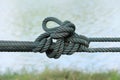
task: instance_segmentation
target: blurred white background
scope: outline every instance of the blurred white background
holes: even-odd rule
[[[44,32],[41,26],[42,20],[47,17],[52,16],[52,17],[56,17],[63,21],[68,20],[72,22],[76,25],[76,33],[85,35],[88,37],[120,37],[119,32],[120,34],[120,14],[120,8],[119,3],[120,5],[120,0],[91,0],[93,1],[87,0],[61,0],[59,1],[53,0],[52,1],[48,0],[0,0],[0,39],[3,40],[25,40],[34,41],[37,36]],[[4,71],[9,68],[10,69],[14,71],[18,71],[24,67],[29,70],[36,69],[42,71],[46,66],[52,68],[56,67],[63,68],[75,69],[77,70],[90,71],[94,72],[95,71],[104,71],[113,69],[116,70],[120,70],[120,54],[118,53],[90,53],[92,54],[84,53],[76,53],[70,56],[66,56],[64,55],[60,58],[56,60],[47,58],[45,54],[35,53],[13,53],[1,52],[0,55],[0,71]],[[119,46],[120,48],[120,43],[113,44],[113,43],[102,44],[94,43],[96,44],[91,44],[90,48],[91,47],[96,47]]]

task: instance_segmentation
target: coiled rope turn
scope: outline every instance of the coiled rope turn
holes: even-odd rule
[[[88,38],[82,35],[77,35],[79,34],[75,33],[75,25],[69,21],[65,21],[63,22],[57,19],[57,18],[52,17],[48,17],[44,19],[42,25],[43,28],[46,32],[40,35],[34,42],[26,41],[0,41],[0,51],[3,52],[3,51],[10,52],[39,52],[41,53],[46,52],[46,55],[50,58],[55,58],[55,59],[59,58],[62,54],[71,55],[75,52],[120,52],[120,47],[103,48],[90,48],[89,46],[91,42],[120,42],[120,38]],[[54,28],[47,28],[47,23],[50,21],[56,22],[59,26]],[[53,41],[55,38],[56,42]]]

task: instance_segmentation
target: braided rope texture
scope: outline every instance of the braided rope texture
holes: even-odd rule
[[[52,17],[48,17],[43,20],[42,27],[45,31],[45,33],[44,33],[37,37],[37,38],[34,42],[26,41],[0,41],[0,52],[5,52],[3,51],[10,52],[38,52],[42,53],[45,52],[48,57],[51,58],[58,59],[62,54],[71,55],[75,52],[120,52],[120,47],[116,47],[100,48],[90,48],[89,46],[91,42],[120,42],[120,38],[119,37],[113,38],[108,37],[98,38],[86,38],[88,37],[81,35],[77,35],[79,34],[75,33],[75,25],[69,21],[65,21],[63,22],[56,18]],[[49,28],[47,27],[47,23],[49,22],[52,21],[58,24],[58,26],[53,28]]]
[[[33,52],[39,52],[41,53],[46,52],[46,55],[50,58],[55,58],[55,59],[59,58],[62,54],[71,55],[75,52],[120,52],[120,48],[119,47],[105,48],[89,48],[90,41],[91,42],[120,42],[120,38],[86,38],[88,37],[81,35],[77,35],[79,34],[75,33],[75,25],[69,21],[65,21],[63,22],[56,18],[52,17],[48,17],[43,20],[42,27],[46,32],[40,35],[35,41],[35,43],[38,43],[37,48],[36,46],[33,50]],[[58,26],[54,28],[49,28],[48,29],[47,24],[50,21],[52,21],[58,24],[60,26]],[[53,41],[56,40],[56,42]]]
[[[44,20],[42,25],[43,29],[47,32],[42,34],[35,40],[35,42],[39,42],[39,44],[35,49],[34,47],[33,52],[39,52],[41,53],[46,52],[46,55],[50,58],[54,58],[56,59],[60,57],[62,55],[60,54],[65,54],[70,55],[74,53],[74,52],[78,52],[78,49],[80,53],[81,52],[89,47],[89,39],[86,37],[82,35],[79,35],[75,33],[75,25],[69,21],[66,21],[62,22],[56,18],[52,17],[48,17],[44,19]],[[53,21],[57,23],[60,26],[53,28],[47,28],[47,26],[46,26],[49,21]],[[50,49],[51,44],[52,45],[54,44],[54,46],[52,46],[52,49]],[[56,42],[53,41],[55,38]]]

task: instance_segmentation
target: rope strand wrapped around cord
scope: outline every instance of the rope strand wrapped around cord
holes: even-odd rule
[[[79,48],[88,48],[89,46],[89,39],[87,37],[79,35],[75,33],[75,25],[69,21],[66,21],[62,22],[59,20],[55,18],[51,17],[47,18],[43,21],[42,28],[43,26],[43,29],[47,32],[43,34],[38,37],[35,41],[35,42],[39,42],[39,45],[34,49],[32,50],[35,52],[46,52],[47,56],[50,58],[58,58],[62,55],[60,54],[65,54],[69,55],[73,54],[73,53],[78,51]],[[59,25],[61,26],[59,26],[54,28],[50,28],[50,29],[46,26],[48,21],[53,21],[57,23]],[[49,49],[50,45],[53,45],[54,44],[54,45],[53,49]],[[54,43],[53,43],[53,39],[54,39],[58,40]]]
[[[94,38],[88,38],[82,35],[79,35],[75,33],[75,25],[69,21],[66,21],[62,22],[56,18],[52,17],[50,17],[46,18],[43,22],[42,26],[43,28],[43,29],[47,32],[43,34],[38,37],[35,41],[35,42],[39,42],[39,45],[34,49],[32,50],[35,52],[46,52],[47,56],[50,58],[58,58],[62,55],[60,54],[65,54],[70,55],[74,53],[74,52],[78,52],[79,49],[79,52],[95,52],[100,51],[98,52],[102,51],[103,52],[107,51],[107,52],[112,50],[110,49],[89,49],[88,46],[89,48],[89,44],[92,40],[93,42],[100,41],[111,41],[109,40],[104,38],[105,39],[101,38],[102,39]],[[50,28],[50,29],[46,26],[48,21],[53,21],[57,23],[59,26],[54,28]],[[51,49],[49,49],[51,44],[52,45],[54,44],[54,47]],[[54,39],[58,40],[54,43],[53,40]],[[112,41],[114,41],[114,39],[110,40]],[[117,41],[116,38],[115,40]]]
[[[0,41],[0,51],[17,52],[39,52],[41,53],[46,52],[46,54],[49,58],[53,58],[57,59],[58,58],[63,54],[71,55],[72,54],[75,52],[120,52],[120,47],[104,48],[90,48],[89,46],[91,42],[120,42],[120,38],[88,38],[82,35],[79,35],[75,33],[75,25],[69,21],[65,21],[63,22],[57,19],[58,18],[51,17],[47,17],[49,18],[45,18],[42,25],[43,28],[46,32],[42,34],[39,36],[38,37],[34,42],[26,41]],[[59,26],[55,27],[56,28],[47,28],[47,23],[50,21],[56,22]],[[55,40],[56,40],[56,42],[52,41]]]

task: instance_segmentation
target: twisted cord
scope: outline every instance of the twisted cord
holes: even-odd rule
[[[65,21],[63,22],[57,19],[57,18],[51,17],[46,18],[43,22],[42,26],[43,28],[43,29],[47,32],[43,34],[38,37],[35,41],[36,42],[40,44],[35,48],[34,47],[33,52],[38,52],[43,53],[41,52],[46,52],[46,54],[49,58],[53,58],[57,59],[58,58],[63,54],[71,55],[75,52],[116,52],[120,51],[120,48],[89,48],[90,41],[91,42],[119,42],[120,40],[120,38],[88,38],[82,35],[79,35],[75,33],[75,25],[69,21]],[[50,22],[48,21],[53,21],[57,23],[60,26],[58,26],[54,28],[47,28],[47,22]],[[53,41],[55,38],[56,42],[53,42]],[[52,49],[51,47],[52,44]]]
[[[112,38],[107,38],[103,37],[101,38],[95,37],[97,38],[89,38],[89,41],[92,42],[120,42],[120,38],[116,38],[110,37]]]
[[[46,52],[47,56],[50,58],[58,58],[62,55],[60,54],[65,54],[69,55],[73,54],[73,53],[78,51],[78,50],[81,46],[82,45],[87,48],[88,48],[89,44],[89,41],[87,37],[80,35],[76,34],[75,31],[75,25],[69,21],[66,21],[62,22],[59,20],[55,18],[51,17],[47,18],[43,21],[42,28],[43,26],[43,29],[47,32],[43,34],[38,37],[35,41],[35,42],[39,42],[39,45],[34,49],[32,50],[35,52]],[[56,22],[59,26],[54,28],[49,28],[51,29],[47,28],[47,26],[46,25],[48,21],[52,21]],[[51,44],[52,46],[54,43],[54,47],[51,49],[49,49]],[[53,42],[53,38],[54,39],[58,40],[55,42]]]
[[[42,24],[43,29],[46,31],[46,32],[37,37],[37,38],[34,42],[26,41],[0,41],[0,50],[1,52],[5,51],[10,52],[39,52],[41,53],[46,52],[46,55],[50,58],[55,58],[55,59],[59,58],[62,54],[71,55],[75,52],[120,52],[120,47],[103,48],[90,48],[89,46],[91,42],[120,42],[120,38],[86,38],[88,37],[81,35],[77,35],[79,34],[75,33],[75,25],[69,21],[65,21],[63,22],[57,19],[58,18],[51,17],[47,17],[49,18],[45,18]],[[50,21],[57,22],[58,26],[54,28],[49,28],[48,29],[47,24]]]

